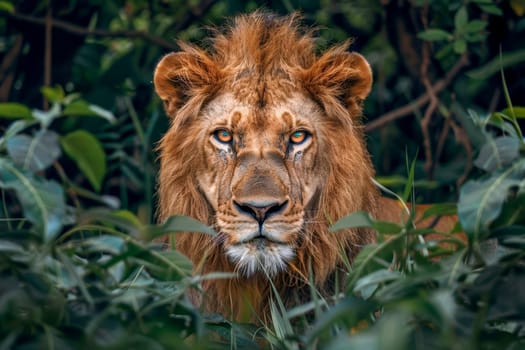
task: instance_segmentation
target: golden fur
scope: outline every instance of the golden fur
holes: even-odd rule
[[[157,66],[154,78],[155,90],[164,103],[172,124],[160,143],[159,206],[160,221],[176,214],[188,215],[213,226],[218,233],[216,237],[200,234],[186,233],[175,236],[177,248],[191,259],[199,273],[222,271],[239,273],[236,278],[203,281],[204,298],[198,301],[197,292],[192,298],[206,310],[238,319],[267,319],[272,292],[269,277],[287,307],[306,300],[311,296],[307,281],[312,278],[318,290],[325,296],[333,295],[342,281],[343,255],[351,261],[362,246],[373,241],[374,233],[364,228],[335,233],[328,232],[329,225],[348,213],[363,209],[378,217],[378,192],[372,182],[374,174],[364,142],[361,123],[361,104],[371,89],[372,77],[369,65],[361,55],[348,52],[348,44],[336,46],[319,55],[315,50],[312,32],[299,26],[295,16],[281,17],[257,12],[250,15],[237,17],[224,31],[216,32],[208,50],[182,43],[180,52],[166,55]]]

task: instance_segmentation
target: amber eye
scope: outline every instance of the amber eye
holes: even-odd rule
[[[300,144],[304,142],[309,136],[309,133],[306,131],[302,130],[298,130],[291,134],[290,138],[290,142],[294,144]]]
[[[233,138],[232,133],[229,131],[225,129],[217,129],[213,134],[216,140],[222,143],[227,144],[232,142]]]

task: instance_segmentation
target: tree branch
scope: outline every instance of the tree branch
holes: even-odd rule
[[[421,79],[429,97],[430,102],[421,121],[421,128],[423,136],[423,140],[425,155],[425,169],[429,180],[433,180],[434,162],[432,151],[432,143],[429,130],[431,121],[435,111],[437,109],[439,101],[437,95],[432,86],[428,77],[428,69],[430,62],[430,44],[426,42],[422,46],[422,54]]]
[[[197,6],[190,7],[190,10],[186,16],[178,21],[174,32],[178,32],[186,28],[192,23],[196,20],[204,15],[211,7],[216,1],[214,0],[207,0],[202,2]]]
[[[383,125],[411,114],[415,110],[423,106],[430,101],[431,97],[427,91],[415,100],[397,109],[387,113],[372,121],[365,126],[365,130],[369,132],[383,126]],[[437,94],[446,88],[461,70],[464,67],[469,63],[467,55],[463,54],[446,75],[444,78],[436,82],[432,87],[434,94]]]
[[[113,31],[98,29],[89,29],[64,21],[54,18],[51,19],[52,27],[55,28],[60,29],[72,34],[82,36],[90,36],[112,38],[119,38],[142,39],[164,48],[171,50],[177,50],[177,45],[173,42],[165,40],[157,36],[152,35],[145,31],[127,31],[123,30],[117,31]],[[34,17],[34,16],[18,13],[12,13],[4,12],[3,14],[12,19],[17,21],[45,26],[46,22],[46,18]]]
[[[23,34],[18,34],[15,40],[13,45],[4,56],[2,63],[0,65],[0,102],[5,102],[9,101],[9,95],[15,76],[14,72],[18,57],[23,47]]]

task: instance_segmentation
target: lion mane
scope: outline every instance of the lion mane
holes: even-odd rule
[[[268,319],[270,302],[276,291],[287,307],[310,300],[311,294],[310,280],[322,296],[332,297],[344,283],[345,263],[351,262],[362,247],[374,240],[374,232],[363,228],[349,229],[335,233],[329,231],[330,224],[353,211],[364,210],[376,216],[379,194],[372,181],[374,173],[364,140],[361,118],[362,103],[371,90],[372,74],[368,63],[361,55],[348,51],[349,43],[338,45],[320,53],[316,52],[313,31],[300,25],[297,15],[281,17],[262,12],[236,17],[225,29],[217,30],[206,49],[180,42],[181,51],[163,56],[154,73],[154,85],[170,119],[170,127],[159,144],[160,166],[158,194],[160,221],[178,213],[195,218],[215,228],[217,236],[194,233],[174,234],[177,249],[192,259],[196,273],[204,274],[218,271],[235,273],[237,277],[203,280],[201,293],[192,294],[193,301],[208,312],[216,312],[239,320]],[[252,230],[260,231],[254,239]]]

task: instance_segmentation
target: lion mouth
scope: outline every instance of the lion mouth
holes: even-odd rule
[[[289,261],[295,257],[295,251],[290,245],[282,242],[276,242],[267,238],[262,236],[258,236],[247,241],[240,242],[237,244],[229,246],[226,250],[227,255],[232,262],[236,265],[236,270],[244,276],[248,277],[258,272],[262,272],[272,277],[281,271],[286,270]]]
[[[261,246],[263,247],[267,245],[273,244],[282,245],[286,245],[289,243],[285,241],[276,237],[275,238],[276,234],[272,234],[268,232],[264,231],[256,231],[243,237],[235,244],[253,244],[257,246],[257,247]]]
[[[267,248],[268,244],[270,244],[273,242],[263,237],[257,237],[245,243],[253,245],[257,250],[264,250]]]
[[[272,245],[286,245],[286,243],[284,242],[278,241],[262,235],[259,235],[253,238],[245,239],[236,244],[243,245],[248,245],[256,248],[260,250],[266,249],[267,248]]]

